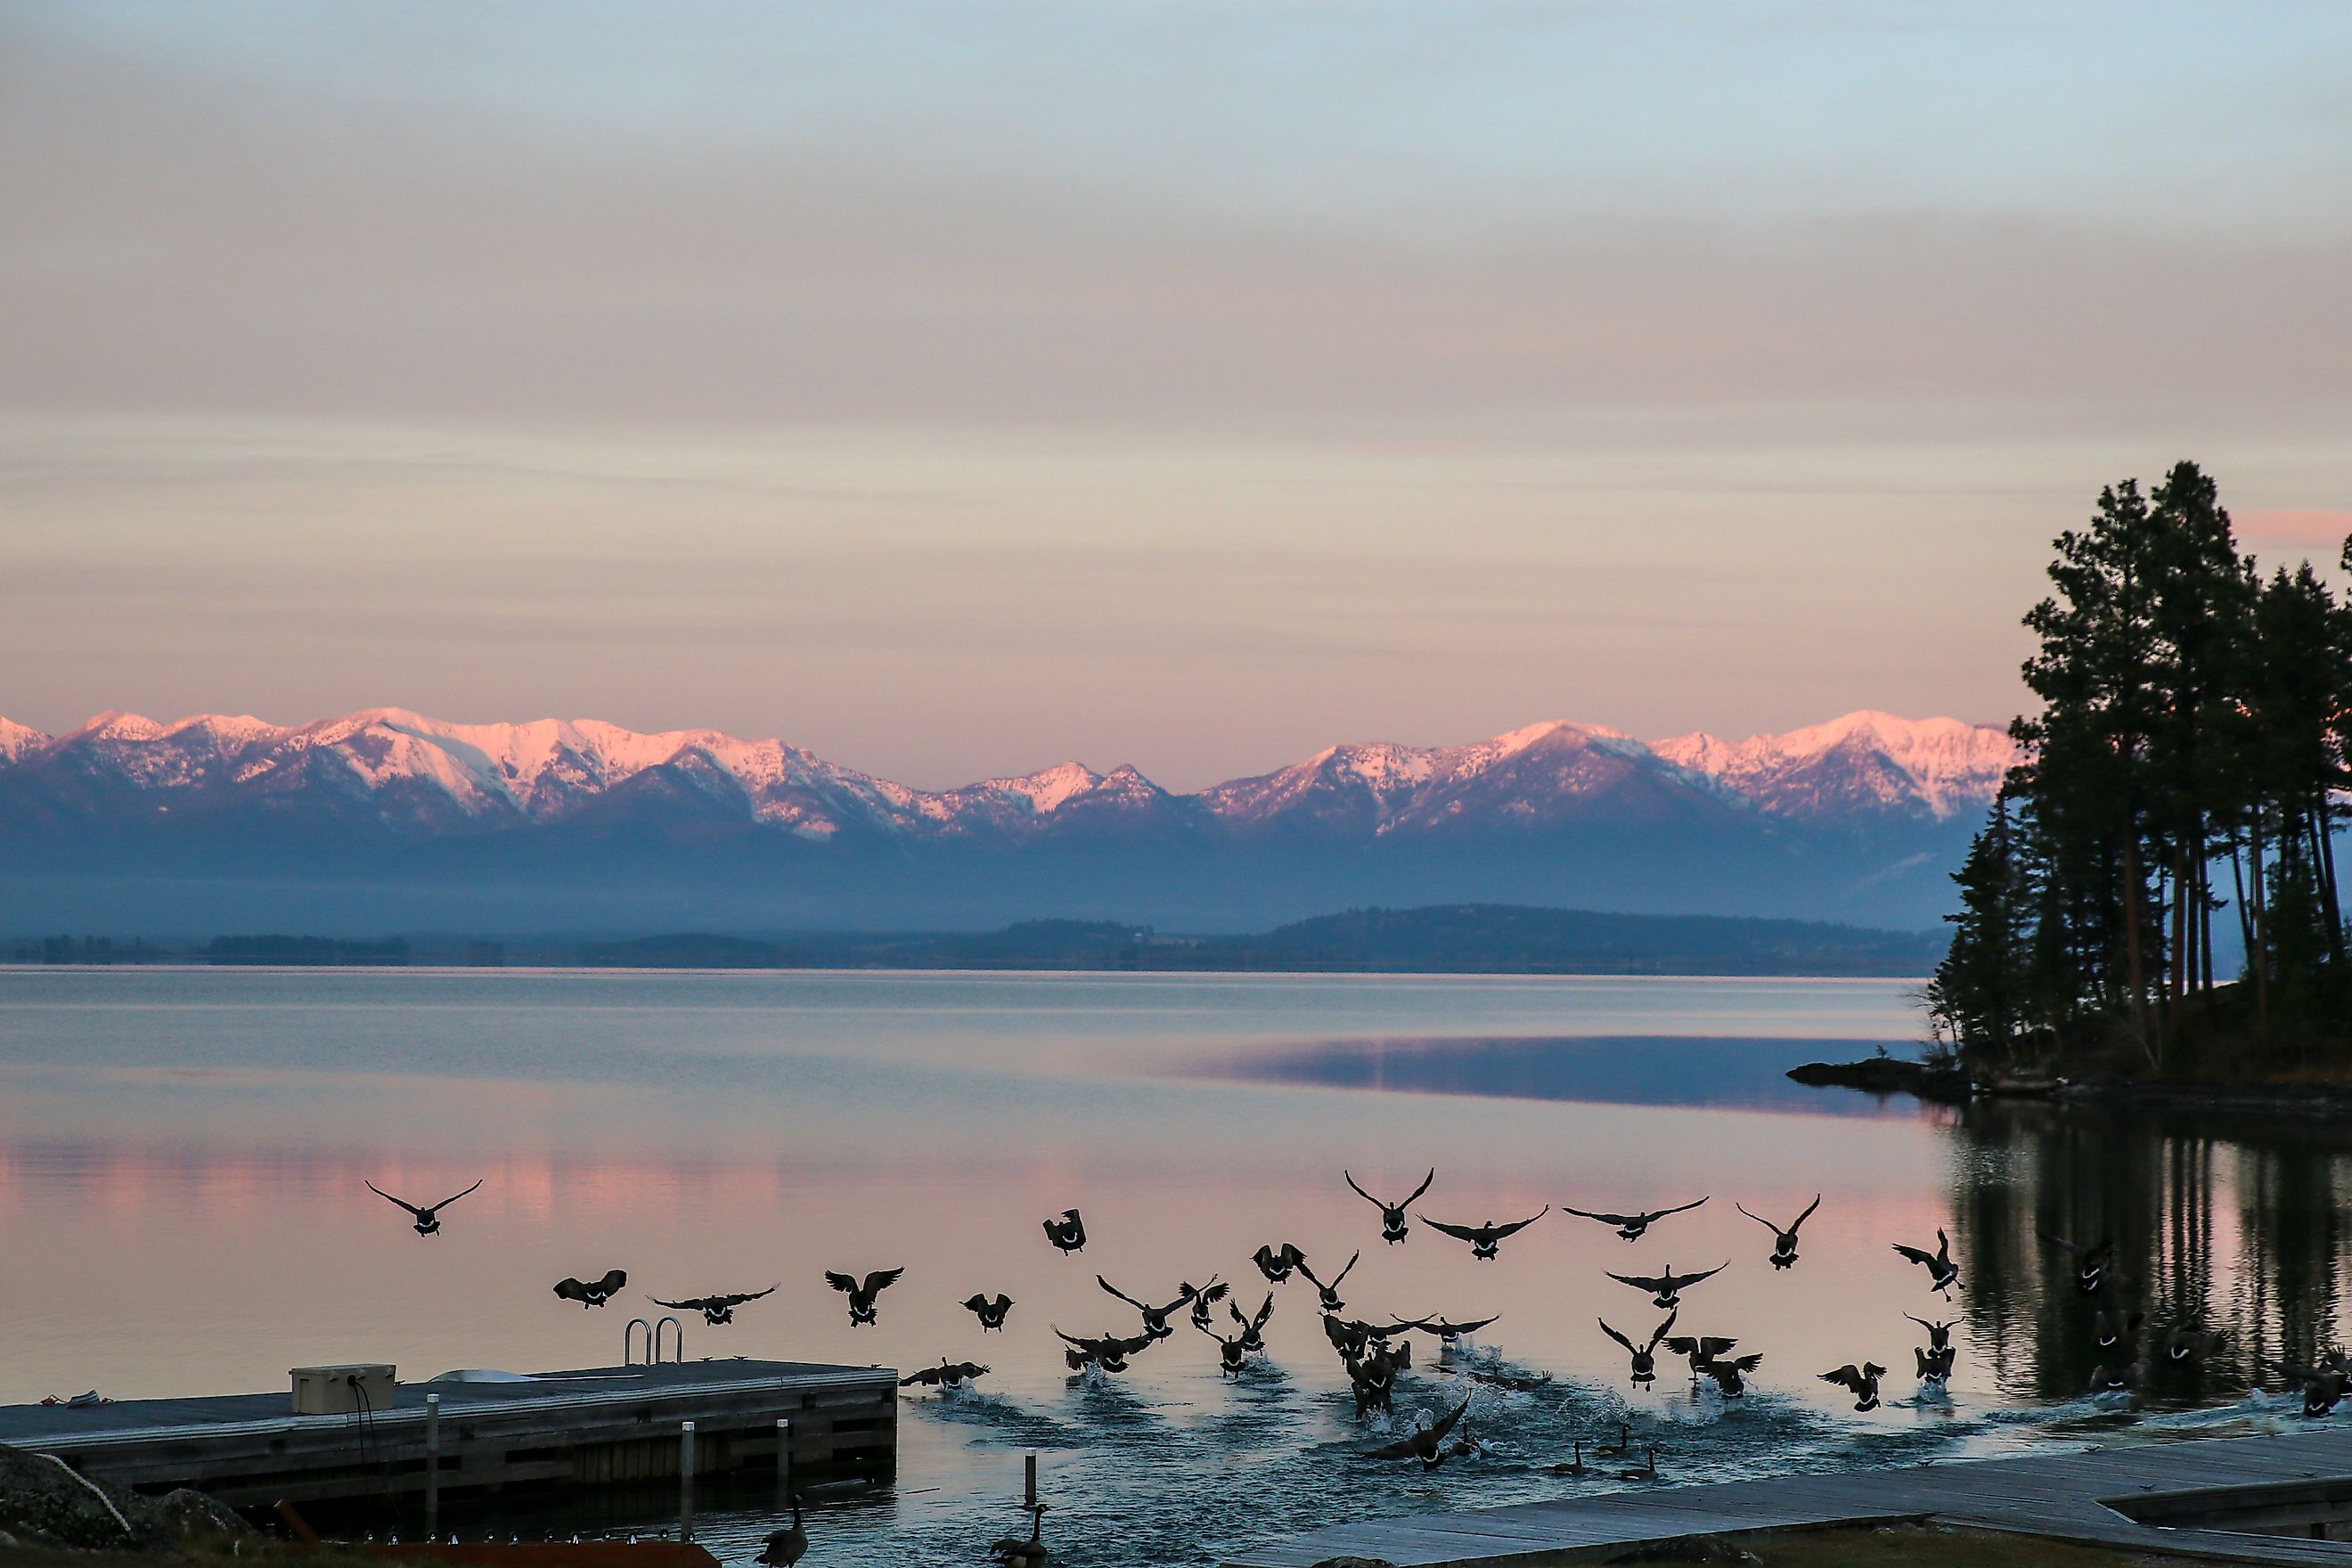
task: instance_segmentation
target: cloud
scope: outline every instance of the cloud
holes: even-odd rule
[[[2238,532],[2255,546],[2318,548],[2330,552],[2338,551],[2352,535],[2352,510],[2251,509],[2232,510],[2232,521]]]

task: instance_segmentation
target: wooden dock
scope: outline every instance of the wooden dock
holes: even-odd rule
[[[1638,1550],[1703,1539],[1725,1541],[1832,1526],[1927,1523],[2057,1539],[2153,1554],[2231,1563],[2352,1566],[2352,1429],[2316,1427],[2282,1436],[2204,1439],[2022,1458],[1945,1462],[1895,1468],[1576,1495],[1580,1481],[1562,1477],[1559,1500],[1480,1510],[1402,1517],[1341,1525],[1244,1552],[1226,1561],[1226,1568],[1307,1568],[1341,1556],[1385,1562],[1402,1568],[1528,1568],[1608,1561]]]
[[[423,1498],[428,1491],[428,1445],[433,1450],[432,1495],[455,1499],[523,1487],[595,1486],[678,1479],[683,1422],[694,1422],[694,1473],[704,1476],[779,1465],[779,1420],[788,1420],[793,1466],[890,1472],[896,1468],[897,1375],[892,1370],[732,1359],[539,1373],[524,1381],[397,1384],[390,1405],[369,1415],[292,1415],[288,1392],[179,1399],[128,1400],[79,1409],[36,1405],[0,1406],[0,1444],[57,1456],[79,1473],[149,1494],[191,1486],[239,1508]],[[427,1394],[438,1394],[437,1411],[428,1417]]]

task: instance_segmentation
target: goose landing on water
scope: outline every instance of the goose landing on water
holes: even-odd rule
[[[1711,1269],[1688,1275],[1675,1275],[1669,1263],[1665,1273],[1656,1277],[1637,1277],[1609,1273],[1607,1277],[1626,1285],[1652,1292],[1654,1304],[1662,1310],[1673,1310],[1677,1306],[1682,1291],[1719,1273],[1727,1266],[1727,1262]]]
[[[1821,1381],[1846,1388],[1855,1395],[1854,1409],[1858,1412],[1868,1412],[1880,1406],[1880,1380],[1887,1370],[1874,1363],[1866,1362],[1858,1368],[1851,1363],[1832,1372],[1819,1374]]]
[[[485,1179],[478,1179],[474,1184],[457,1194],[428,1206],[415,1205],[377,1187],[371,1181],[365,1184],[372,1191],[409,1213],[413,1216],[415,1232],[421,1236],[431,1236],[438,1233],[441,1228],[438,1212],[479,1188]]]
[[[758,1292],[719,1295],[676,1300],[647,1297],[657,1305],[673,1310],[698,1311],[702,1314],[708,1326],[722,1326],[733,1321],[735,1308],[772,1294],[780,1287],[773,1285]]]
[[[1303,1258],[1297,1263],[1297,1274],[1318,1289],[1321,1308],[1327,1313],[1336,1313],[1345,1309],[1346,1303],[1339,1294],[1339,1286],[1361,1257],[1359,1252],[1351,1255],[1346,1266],[1328,1282],[1322,1281],[1311,1269]]]
[[[1597,1320],[1604,1333],[1626,1351],[1631,1358],[1630,1382],[1636,1387],[1649,1387],[1654,1381],[1655,1354],[1661,1343],[1675,1325],[1678,1313],[1672,1313],[1656,1327],[1645,1344],[1638,1345],[1605,1321]]]
[[[853,1327],[878,1323],[877,1299],[881,1291],[900,1279],[906,1270],[902,1268],[870,1272],[861,1280],[848,1274],[837,1271],[826,1271],[824,1278],[833,1289],[848,1296],[849,1321]]]
[[[1940,1227],[1937,1233],[1939,1247],[1933,1255],[1924,1249],[1901,1244],[1893,1244],[1893,1249],[1910,1262],[1926,1267],[1929,1271],[1930,1289],[1948,1297],[1951,1289],[1958,1288],[1959,1268],[1951,1257],[1949,1237]]]
[[[1540,1219],[1549,1212],[1549,1205],[1546,1205],[1536,1214],[1524,1220],[1499,1225],[1491,1221],[1476,1226],[1450,1224],[1424,1218],[1421,1221],[1425,1226],[1470,1243],[1474,1259],[1491,1260],[1497,1258],[1499,1242]]]
[[[1000,1293],[992,1299],[977,1293],[961,1304],[976,1315],[982,1331],[997,1331],[1002,1330],[1010,1310],[1014,1303],[1010,1298]]]
[[[1172,1332],[1168,1322],[1169,1318],[1192,1302],[1198,1294],[1188,1283],[1181,1284],[1176,1299],[1165,1306],[1156,1307],[1124,1293],[1098,1274],[1097,1278],[1098,1286],[1105,1291],[1140,1312],[1145,1332],[1153,1339],[1167,1339]]]
[[[1448,1457],[1460,1452],[1469,1445],[1449,1445],[1445,1440],[1463,1419],[1472,1401],[1467,1396],[1449,1413],[1433,1422],[1424,1413],[1415,1431],[1401,1439],[1358,1456],[1361,1461],[1418,1459],[1425,1471],[1437,1469]]]

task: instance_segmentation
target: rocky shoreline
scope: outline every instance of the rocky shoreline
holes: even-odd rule
[[[1807,1086],[1845,1088],[1882,1096],[1904,1092],[1926,1102],[1958,1105],[1987,1099],[2039,1099],[2064,1105],[2107,1110],[2190,1113],[2245,1120],[2352,1126],[2352,1084],[2302,1082],[2242,1085],[2137,1079],[2072,1080],[2050,1076],[2021,1075],[2007,1079],[1978,1080],[1963,1068],[1892,1058],[1875,1058],[1849,1063],[1811,1063],[1788,1070],[1787,1078]]]

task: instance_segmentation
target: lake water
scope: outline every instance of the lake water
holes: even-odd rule
[[[725,1328],[688,1327],[688,1352],[918,1366],[949,1355],[995,1368],[975,1389],[906,1401],[896,1485],[818,1498],[811,1563],[961,1564],[1016,1530],[1021,1456],[1041,1453],[1050,1536],[1073,1564],[1204,1563],[1223,1548],[1368,1514],[1528,1500],[1621,1484],[1553,1478],[1545,1467],[1623,1416],[1671,1481],[1911,1461],[2056,1443],[2145,1439],[2292,1421],[2293,1401],[2248,1394],[2252,1359],[2330,1344],[2347,1271],[2344,1138],[2246,1134],[2011,1105],[1955,1113],[1786,1083],[1795,1062],[1915,1047],[1918,1020],[1899,983],[1741,980],[55,969],[0,972],[0,1402],[97,1388],[117,1397],[279,1388],[289,1364],[382,1359],[412,1378],[465,1366],[528,1371],[613,1363],[645,1289],[670,1296],[782,1286]],[[1209,1341],[1184,1329],[1119,1378],[1070,1378],[1051,1330],[1133,1332],[1134,1315],[1096,1287],[1097,1272],[1141,1298],[1219,1272],[1253,1305],[1268,1292],[1249,1255],[1287,1239],[1327,1269],[1363,1253],[1344,1288],[1349,1316],[1500,1316],[1465,1361],[1553,1378],[1531,1394],[1479,1393],[1470,1421],[1486,1451],[1432,1473],[1352,1458],[1473,1386],[1433,1366],[1402,1380],[1394,1428],[1360,1426],[1307,1285],[1279,1286],[1265,1361],[1229,1382]],[[2231,1340],[2203,1373],[2158,1376],[2134,1410],[2090,1400],[2091,1314],[2042,1233],[2115,1239],[2153,1321],[2207,1321]],[[1680,1331],[1730,1335],[1766,1357],[1744,1402],[1695,1394],[1672,1364],[1641,1392],[1595,1320],[1646,1334],[1663,1314],[1607,1274],[1731,1264],[1685,1299]],[[1476,1224],[1561,1205],[1622,1211],[1712,1197],[1635,1243],[1556,1211],[1478,1263],[1461,1243],[1423,1229],[1392,1247],[1339,1173],[1400,1197],[1434,1165],[1424,1215]],[[1916,1400],[1909,1314],[1959,1321],[1949,1399]],[[875,1327],[853,1329],[822,1274],[904,1266]],[[1947,1306],[1888,1244],[1933,1242],[1951,1232],[1967,1287]],[[1861,1415],[1816,1373],[1868,1358],[1890,1367],[1887,1408]],[[757,1508],[704,1517],[700,1536],[725,1558],[747,1558],[774,1521]],[[1731,1206],[1790,1217],[1820,1193],[1795,1269],[1769,1268],[1769,1237]],[[480,1179],[429,1240],[362,1184],[427,1201]],[[625,1268],[631,1290],[604,1312],[562,1304],[550,1283]],[[1075,1205],[1091,1233],[1082,1256],[1054,1253],[1038,1222]],[[1017,1301],[1005,1333],[982,1336],[961,1300],[1002,1290]]]

